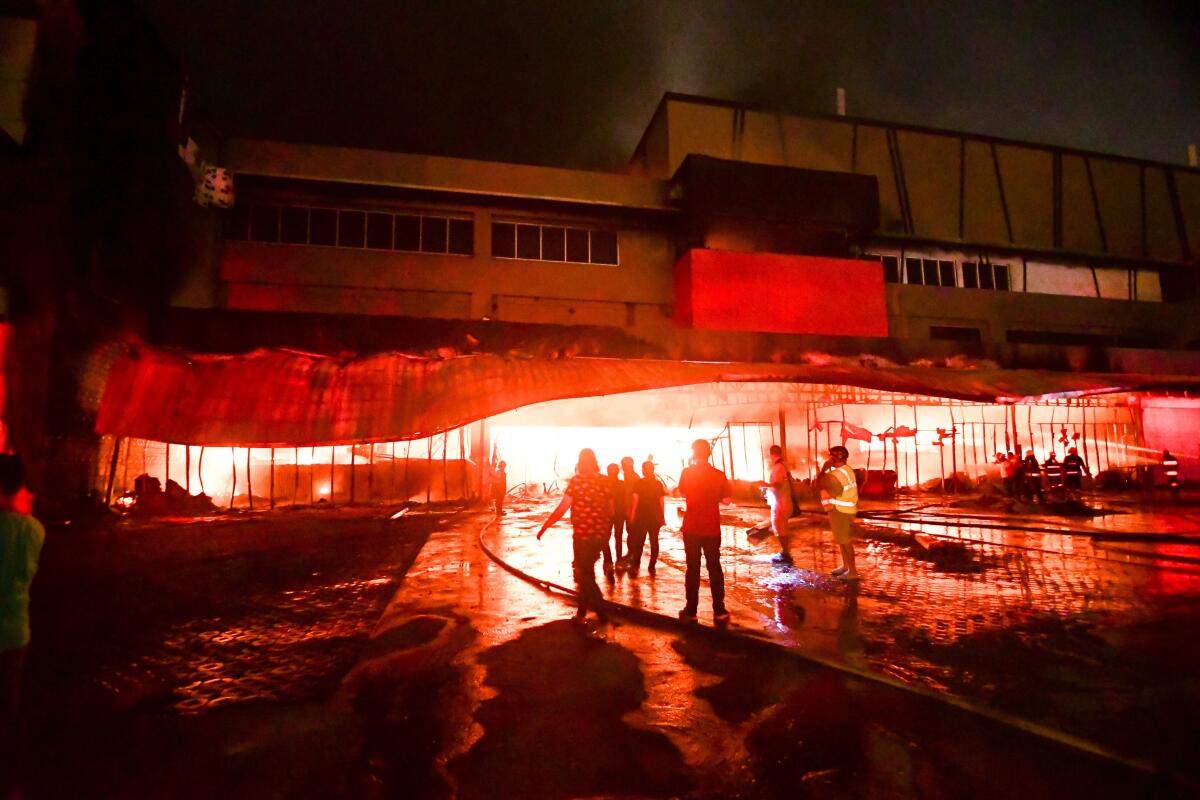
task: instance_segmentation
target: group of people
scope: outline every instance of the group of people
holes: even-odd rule
[[[638,574],[647,537],[652,545],[648,572],[654,576],[659,549],[659,531],[665,523],[665,488],[655,475],[653,462],[645,461],[640,479],[633,469],[633,459],[625,458],[602,476],[595,452],[588,447],[580,451],[575,474],[569,481],[562,499],[538,530],[538,540],[570,510],[573,533],[573,569],[578,592],[578,608],[573,621],[583,624],[592,610],[601,622],[607,621],[603,597],[596,580],[595,564],[603,558],[606,577],[611,581],[620,567],[632,577]],[[707,570],[715,625],[728,624],[730,616],[725,604],[724,574],[720,562],[720,505],[732,502],[732,488],[725,473],[711,464],[711,444],[703,438],[691,444],[692,459],[679,478],[678,493],[686,501],[680,530],[685,550],[685,605],[678,616],[685,621],[695,621],[698,614],[701,558]],[[832,574],[845,580],[857,580],[853,549],[850,543],[851,526],[857,511],[857,483],[854,471],[847,466],[848,449],[834,446],[819,478],[821,502],[830,515],[830,525],[844,561]],[[771,504],[772,527],[780,539],[781,553],[775,560],[791,563],[787,526],[793,502],[790,475],[784,462],[782,448],[772,446],[773,464],[767,481],[762,482]],[[628,530],[628,554],[622,555],[622,529]],[[615,542],[615,550],[609,550],[610,538]]]
[[[1060,463],[1054,451],[1048,454],[1044,463],[1039,464],[1033,449],[1027,449],[1023,459],[1016,452],[996,453],[996,463],[1000,466],[1002,482],[1005,495],[1031,502],[1035,499],[1040,503],[1045,503],[1047,494],[1054,498],[1078,499],[1081,495],[1083,476],[1091,476],[1090,469],[1075,447],[1071,447]]]
[[[633,577],[638,575],[646,542],[650,542],[650,559],[646,571],[655,576],[659,551],[659,532],[665,523],[665,488],[656,476],[653,461],[643,462],[641,477],[635,472],[633,458],[624,457],[620,466],[611,463],[603,475],[593,450],[585,447],[579,455],[575,474],[568,483],[563,498],[538,531],[538,539],[570,509],[573,531],[574,576],[578,589],[579,605],[575,620],[583,623],[590,608],[604,621],[603,600],[595,575],[595,563],[603,557],[605,577],[614,582],[618,568]],[[713,576],[713,561],[709,561],[710,581],[713,587],[714,609],[718,606],[716,598],[721,595],[720,612],[728,618],[723,605],[723,576],[717,562],[715,582]],[[698,567],[695,581],[698,595]],[[719,538],[719,523],[715,529]]]

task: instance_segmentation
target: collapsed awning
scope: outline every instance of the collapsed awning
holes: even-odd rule
[[[346,360],[281,350],[261,350],[239,356],[203,356],[139,347],[120,353],[109,371],[96,423],[98,433],[191,445],[271,447],[396,440],[427,436],[536,402],[723,381],[752,382],[772,381],[855,386],[869,389],[982,402],[1017,402],[1049,396],[1082,396],[1118,392],[1200,389],[1200,377],[1063,373],[1024,370],[873,367],[850,362],[812,364],[710,363],[600,358],[537,359],[479,355],[440,359],[390,353]]]

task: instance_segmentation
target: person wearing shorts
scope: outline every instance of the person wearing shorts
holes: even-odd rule
[[[857,513],[858,492],[856,475],[847,463],[848,451],[844,446],[835,446],[829,449],[829,459],[822,468],[819,476],[821,504],[829,514],[830,528],[842,556],[842,565],[832,571],[833,576],[843,580],[857,580],[859,576],[856,569],[854,549],[851,543],[852,525]]]

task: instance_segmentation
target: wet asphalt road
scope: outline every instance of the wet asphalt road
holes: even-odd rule
[[[572,797],[581,796],[714,797],[1171,796],[1196,790],[1191,756],[1197,743],[1197,568],[1190,564],[1196,515],[1156,511],[1083,522],[995,515],[978,509],[932,510],[954,516],[871,521],[856,544],[865,578],[854,588],[832,580],[833,545],[816,516],[795,520],[795,568],[770,565],[773,541],[748,539],[744,529],[764,512],[737,508],[728,518],[722,547],[737,629],[805,656],[747,648],[683,630],[622,623],[587,637],[569,623],[570,605],[506,573],[483,553],[476,538],[490,516],[448,513],[387,524],[377,512],[261,517],[253,533],[199,526],[207,548],[156,544],[155,559],[133,558],[113,575],[77,582],[81,573],[51,566],[35,597],[35,648],[31,660],[34,796],[145,797]],[[546,504],[520,503],[483,536],[506,560],[542,578],[569,585],[569,528],[555,528],[541,544],[532,539]],[[677,536],[667,530],[659,576],[621,577],[605,587],[613,600],[672,615],[681,605],[682,555]],[[1184,774],[1154,777],[938,702],[929,695],[959,698]],[[1171,532],[1176,541],[1106,540],[1086,534],[1094,528],[1121,534]],[[918,696],[854,675],[855,671],[922,688]],[[941,539],[955,546],[933,554],[927,542]],[[114,545],[91,542],[99,559]]]

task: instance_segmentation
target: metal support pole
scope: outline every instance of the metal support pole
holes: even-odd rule
[[[246,467],[247,473],[247,488],[249,509],[253,511],[253,493],[252,486],[251,463],[251,458],[252,448],[247,447]]]
[[[920,484],[919,445],[918,439],[919,429],[918,407],[915,403],[913,407],[914,417],[914,459],[915,483],[919,488]]]
[[[269,492],[269,507],[272,511],[275,507],[275,447],[270,447],[270,469]]]
[[[114,438],[113,450],[110,462],[110,467],[106,482],[105,501],[106,506],[111,504],[115,475],[118,463],[122,438],[118,436]]]
[[[443,488],[443,501],[449,501],[448,480],[448,437],[449,433],[447,430],[443,435],[442,462]]]

